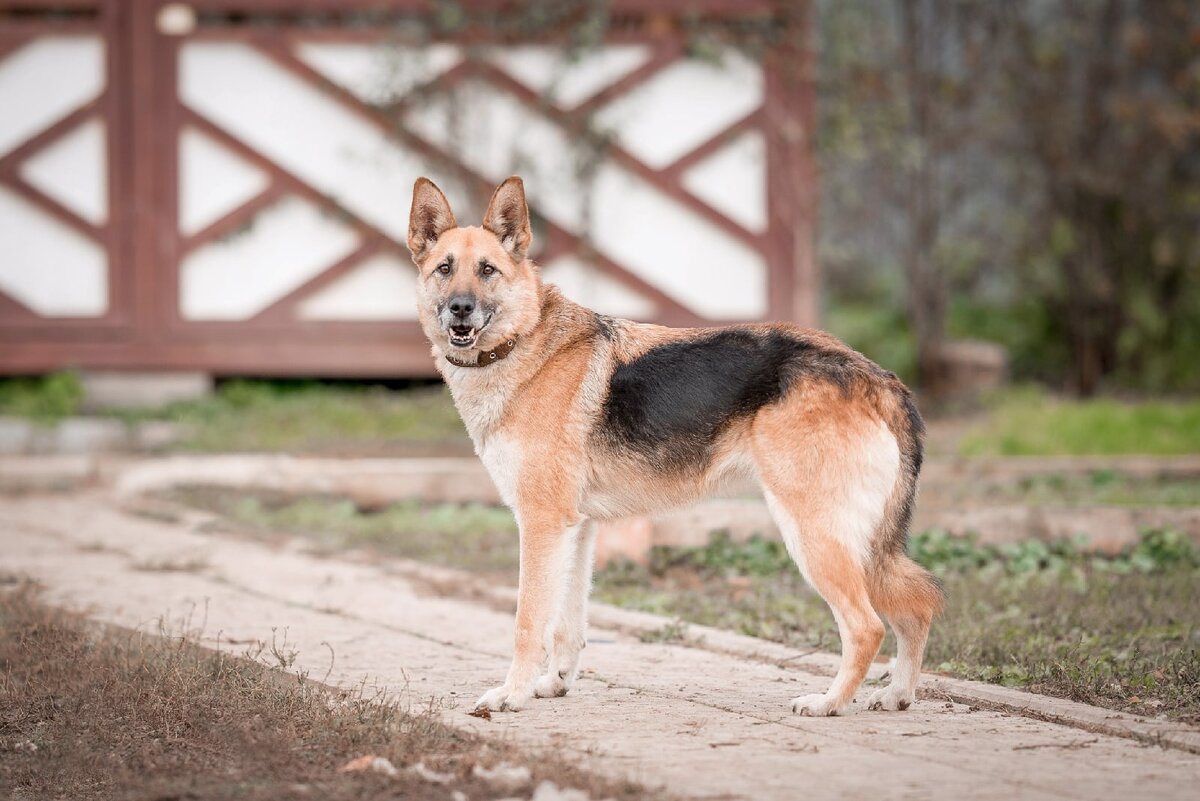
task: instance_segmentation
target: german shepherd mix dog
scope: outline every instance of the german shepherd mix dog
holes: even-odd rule
[[[731,478],[757,480],[796,565],[833,610],[843,646],[840,668],[828,691],[792,699],[792,711],[815,717],[845,713],[884,639],[883,615],[897,633],[898,655],[890,685],[871,694],[868,709],[903,710],[913,703],[928,631],[943,599],[936,580],[905,555],[905,545],[922,457],[924,427],[910,392],[897,378],[827,334],[784,324],[740,325],[710,329],[675,329],[610,318],[575,304],[540,279],[539,269],[528,257],[532,236],[522,181],[513,176],[495,190],[481,227],[459,227],[444,194],[425,177],[415,183],[407,241],[418,269],[419,319],[477,451],[520,525],[520,571],[514,657],[503,685],[482,695],[477,708],[518,711],[533,697],[563,697],[575,681],[585,633],[596,521],[642,514],[697,500]]]

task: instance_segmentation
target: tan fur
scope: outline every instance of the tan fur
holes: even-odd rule
[[[574,680],[584,636],[595,521],[651,512],[696,500],[732,480],[757,480],[779,523],[786,545],[803,573],[832,608],[844,644],[842,665],[828,693],[794,699],[793,709],[807,715],[844,713],[876,654],[883,636],[882,613],[897,632],[901,648],[893,684],[868,700],[874,708],[900,709],[912,702],[929,624],[939,609],[940,591],[928,575],[895,548],[903,536],[921,442],[904,405],[907,389],[829,335],[785,325],[741,327],[763,335],[780,332],[837,357],[838,379],[797,378],[782,397],[723,427],[709,445],[707,461],[685,469],[662,470],[643,454],[610,445],[598,431],[613,369],[665,344],[708,336],[704,329],[676,329],[599,318],[541,282],[537,266],[526,257],[532,239],[521,181],[511,178],[496,190],[481,228],[459,228],[441,191],[423,179],[415,186],[409,238],[419,272],[420,318],[437,364],[451,391],[480,456],[518,520],[522,549],[513,661],[504,684],[482,696],[479,705],[495,710],[520,708],[533,696],[563,696]],[[453,347],[447,336],[446,299],[467,294],[488,312],[472,348]],[[480,368],[451,365],[445,355],[467,360],[514,337],[517,344],[503,361]],[[496,265],[496,274],[484,274],[483,264]],[[443,263],[455,266],[450,274],[438,272]]]

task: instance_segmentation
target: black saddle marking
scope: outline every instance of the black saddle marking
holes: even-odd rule
[[[602,434],[611,445],[639,454],[664,469],[702,468],[708,464],[715,441],[730,424],[780,399],[798,375],[809,374],[831,380],[846,391],[858,367],[850,353],[822,349],[795,335],[777,331],[761,332],[732,327],[696,338],[663,344],[628,362],[618,364],[611,377],[602,416]]]

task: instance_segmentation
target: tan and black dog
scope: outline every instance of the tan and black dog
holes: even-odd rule
[[[573,684],[585,642],[586,606],[591,584],[594,521],[643,514],[697,500],[731,478],[757,480],[797,567],[831,607],[844,645],[840,669],[827,692],[793,698],[792,710],[810,716],[845,713],[881,645],[886,617],[898,637],[898,655],[890,684],[869,696],[868,709],[903,710],[913,702],[929,626],[943,601],[937,581],[904,554],[922,454],[924,427],[910,392],[897,378],[827,334],[784,324],[740,325],[710,329],[675,329],[610,318],[582,307],[540,280],[539,269],[528,257],[532,236],[522,181],[514,176],[495,190],[481,227],[459,227],[443,193],[424,177],[415,183],[408,240],[417,267],[421,325],[479,455],[517,519],[520,533],[520,572],[514,656],[504,684],[482,695],[478,707],[517,711],[533,697],[563,696]]]

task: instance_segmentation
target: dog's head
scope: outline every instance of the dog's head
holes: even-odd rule
[[[419,272],[418,297],[421,324],[427,336],[442,351],[465,355],[470,351],[488,350],[536,324],[539,312],[539,277],[537,267],[527,258],[532,236],[522,180],[512,176],[494,191],[481,227],[459,227],[444,194],[429,180],[421,177],[415,183],[407,241]]]

